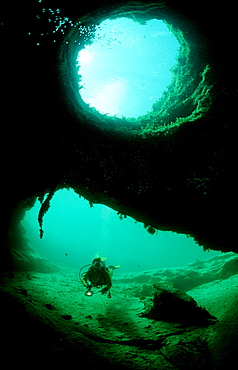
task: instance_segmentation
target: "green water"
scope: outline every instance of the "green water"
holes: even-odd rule
[[[182,266],[195,261],[209,258],[221,252],[208,251],[204,252],[202,248],[195,243],[193,238],[178,233],[158,231],[155,235],[149,234],[141,223],[136,223],[131,217],[120,219],[117,212],[103,205],[96,204],[91,208],[89,202],[76,194],[73,190],[67,190],[63,189],[56,192],[51,202],[51,207],[45,216],[43,225],[44,235],[42,239],[39,238],[39,226],[37,220],[40,204],[39,200],[31,210],[27,211],[22,224],[26,230],[29,243],[41,256],[62,267],[77,270],[85,264],[89,264],[97,254],[103,257],[107,257],[107,264],[121,265],[120,273],[139,272],[150,269]]]
[[[146,113],[152,109],[152,105],[158,100],[171,82],[172,75],[171,68],[176,64],[176,58],[179,47],[179,42],[163,21],[156,19],[152,19],[143,24],[138,23],[128,18],[121,17],[116,19],[108,19],[100,23],[96,30],[92,43],[79,51],[77,58],[77,65],[79,68],[79,80],[80,94],[83,100],[92,107],[101,113],[119,117],[137,117]]]

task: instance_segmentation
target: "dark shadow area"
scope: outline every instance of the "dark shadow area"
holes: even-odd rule
[[[236,145],[232,127],[235,123],[234,110],[236,95],[236,87],[233,79],[229,77],[235,75],[236,66],[232,43],[234,33],[230,10],[228,16],[218,12],[214,18],[212,10],[201,4],[195,13],[188,4],[168,2],[167,8],[160,7],[154,11],[162,17],[168,17],[182,33],[195,52],[196,45],[201,45],[197,56],[193,58],[193,72],[201,82],[203,69],[196,70],[197,63],[210,66],[212,74],[212,104],[206,113],[171,128],[166,126],[164,131],[158,131],[159,123],[153,115],[152,123],[140,126],[143,132],[135,135],[120,122],[115,131],[106,129],[101,115],[101,127],[97,117],[83,109],[80,118],[66,99],[67,90],[75,80],[72,75],[67,77],[66,86],[62,84],[60,49],[72,24],[88,13],[88,7],[77,9],[71,1],[61,7],[49,1],[47,9],[52,10],[50,23],[41,3],[14,5],[13,11],[6,5],[1,14],[4,57],[2,69],[5,73],[3,83],[4,95],[3,99],[4,115],[6,121],[4,135],[7,143],[4,148],[5,190],[4,230],[8,229],[9,219],[18,202],[24,200],[28,207],[34,198],[63,187],[70,187],[91,201],[106,204],[122,214],[128,214],[152,228],[182,232],[192,235],[203,246],[226,251],[235,250],[235,227],[234,210],[236,206],[236,178],[235,173]],[[100,17],[115,8],[111,1],[107,6],[104,1],[105,10],[99,10]],[[57,30],[60,19],[70,18],[64,25],[63,33]],[[164,114],[168,117],[169,104],[163,103]],[[181,118],[190,116],[179,111],[174,115]],[[204,86],[200,96],[205,96],[209,93]],[[219,22],[224,23],[222,35]],[[229,20],[229,27],[225,25],[225,19]],[[56,9],[60,9],[59,20]],[[174,76],[184,75],[182,71]],[[18,86],[18,94],[13,86]],[[16,65],[19,73],[15,74]]]
[[[236,368],[235,355],[237,351],[237,280],[237,260],[228,261],[216,278],[206,281],[195,271],[203,283],[196,286],[185,281],[189,274],[181,274],[177,284],[188,288],[193,298],[219,320],[213,331],[208,328],[198,328],[193,332],[175,333],[176,325],[169,328],[163,321],[159,327],[138,317],[138,326],[144,340],[155,340],[159,346],[148,349],[152,342],[147,342],[146,353],[138,349],[138,338],[132,338],[129,345],[102,343],[98,344],[77,330],[77,323],[90,325],[85,318],[98,308],[97,297],[91,308],[75,295],[68,305],[68,296],[73,297],[72,285],[77,292],[75,277],[71,275],[69,287],[60,281],[68,277],[43,261],[36,258],[25,243],[19,224],[24,215],[20,211],[22,205],[27,209],[32,207],[37,196],[43,201],[39,215],[40,235],[43,236],[44,226],[43,221],[55,191],[64,188],[70,188],[93,203],[102,203],[116,210],[121,216],[128,215],[143,223],[152,235],[157,230],[169,230],[190,235],[204,248],[237,253],[236,219],[237,199],[237,152],[236,125],[237,83],[234,77],[237,73],[235,8],[231,6],[213,6],[202,0],[195,6],[193,2],[169,0],[162,4],[157,2],[100,1],[80,4],[74,0],[65,2],[54,0],[27,0],[23,2],[2,2],[0,6],[2,117],[3,136],[1,177],[2,181],[1,256],[1,315],[3,323],[3,356],[6,363],[32,367],[31,359],[42,364],[73,366],[78,363],[94,369],[139,369],[154,368],[163,370],[168,368],[199,369],[219,370]],[[90,27],[92,18],[106,18],[108,13],[118,14],[118,5],[126,15],[132,11],[149,18],[152,13],[166,20],[181,38],[184,46],[170,91],[155,105],[152,113],[142,118],[136,129],[131,127],[129,121],[108,119],[91,111],[85,106],[75,105],[75,76],[71,66],[75,58],[76,49],[69,42],[75,41],[75,29],[80,19],[84,27]],[[137,298],[137,303],[131,303],[135,315],[141,311]],[[106,335],[102,328],[93,327],[101,339]],[[111,329],[116,330],[116,341],[119,341],[118,324],[112,324]],[[163,347],[159,336],[170,331],[172,335],[161,337],[165,342]],[[46,287],[57,293],[52,297],[47,294]],[[123,300],[124,292],[122,288],[117,301]],[[40,261],[43,273],[35,270]],[[45,304],[58,308],[51,311]],[[105,301],[102,312],[107,313]],[[125,311],[131,306],[125,303]],[[199,270],[199,263],[193,268]]]

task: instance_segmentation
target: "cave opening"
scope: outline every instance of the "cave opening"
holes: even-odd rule
[[[112,116],[123,117],[132,117],[136,118],[145,114],[152,110],[152,106],[161,96],[171,82],[172,76],[171,68],[176,64],[176,58],[178,54],[179,43],[175,36],[169,29],[164,21],[156,19],[152,19],[142,24],[129,18],[121,17],[114,19],[108,19],[100,23],[96,28],[94,35],[84,47],[79,50],[77,57],[77,62],[79,78],[79,92],[82,98],[91,108],[95,108],[98,112]]]
[[[29,353],[42,364],[75,366],[75,362],[93,368],[102,366],[106,369],[183,369],[215,369],[234,368],[237,356],[237,332],[238,315],[237,308],[238,264],[237,255],[226,253],[204,260],[199,259],[185,266],[123,273],[123,263],[113,277],[112,300],[97,293],[91,298],[86,298],[76,270],[54,269],[43,259],[33,243],[20,227],[9,230],[3,227],[14,244],[6,243],[15,261],[12,271],[4,272],[5,284],[1,284],[1,310],[3,347],[2,352],[8,362],[26,363]],[[194,4],[184,6],[178,2],[171,2],[171,11],[158,9],[158,3],[132,1],[131,5],[123,1],[119,6],[129,13],[133,6],[135,14],[146,14],[148,19],[162,14],[172,26],[182,45],[171,88],[155,106],[153,113],[142,119],[140,129],[133,125],[133,133],[142,133],[141,148],[151,134],[156,137],[158,150],[150,152],[151,163],[161,153],[161,160],[154,163],[159,178],[164,178],[165,171],[160,171],[162,161],[170,169],[168,158],[177,159],[183,164],[181,153],[185,147],[186,156],[184,172],[178,171],[178,182],[168,182],[161,193],[157,187],[159,197],[174,195],[173,189],[169,185],[175,183],[179,196],[191,206],[186,222],[197,213],[197,228],[206,237],[199,242],[211,241],[210,246],[219,247],[222,251],[235,250],[235,224],[231,207],[235,201],[234,160],[237,147],[232,140],[235,120],[232,108],[235,98],[236,85],[231,73],[236,70],[235,55],[231,46],[234,36],[230,7],[223,7],[215,18],[213,8],[201,3],[194,12]],[[23,52],[20,65],[22,79],[28,89],[28,95],[20,94],[13,113],[11,99],[3,107],[13,114],[11,121],[17,124],[21,115],[24,122],[13,139],[13,124],[9,125],[9,157],[14,159],[6,166],[5,203],[13,209],[21,199],[52,189],[57,183],[75,185],[87,184],[87,191],[104,190],[103,186],[94,186],[95,177],[81,170],[92,166],[92,173],[98,166],[98,157],[111,159],[109,151],[100,153],[91,134],[99,130],[74,130],[91,124],[106,129],[114,126],[125,129],[126,120],[94,114],[79,102],[78,69],[75,63],[78,51],[77,39],[71,36],[78,32],[78,17],[84,18],[83,26],[91,25],[98,20],[82,8],[99,13],[100,22],[118,9],[118,2],[110,1],[107,9],[98,9],[102,1],[93,6],[86,3],[80,7],[74,2],[65,2],[62,11],[65,16],[64,24],[59,17],[60,9],[55,10],[55,22],[52,9],[45,9],[49,1],[36,0],[46,21],[41,21],[30,3],[18,4],[14,15],[9,2],[9,16],[1,22],[1,30],[7,31],[6,67],[5,76],[11,76],[13,66],[10,60],[16,50]],[[152,285],[161,280],[186,292],[220,321],[211,328],[187,327],[181,323],[140,317],[144,298],[152,295]],[[57,45],[64,45],[64,50],[59,55],[59,64],[62,68],[62,92],[58,87],[56,72]],[[169,146],[160,130],[172,128],[175,123],[186,123],[171,131]],[[44,218],[44,242],[48,234],[47,220],[54,209],[52,199],[52,207]],[[63,90],[74,114],[69,115],[62,101]],[[33,117],[37,133],[30,138],[29,133]],[[66,249],[60,248],[65,261],[73,252]],[[70,161],[73,156],[84,165],[74,167]],[[138,187],[131,187],[139,204]],[[125,166],[114,166],[113,171],[124,171]],[[172,155],[165,158],[163,154],[166,146]],[[57,251],[56,239],[48,247]],[[127,168],[133,168],[135,161],[127,161]],[[57,97],[50,110],[51,95]],[[56,133],[57,127],[62,127],[62,137]],[[63,234],[64,228],[57,227],[58,236]],[[170,217],[177,207],[171,203]],[[37,237],[39,241],[37,215],[35,221]],[[96,148],[95,152],[85,150],[86,146]],[[16,48],[10,48],[17,35]],[[117,151],[126,149],[123,141]],[[3,216],[3,221],[11,214],[8,210]],[[219,27],[225,19],[228,27]],[[138,168],[142,179],[146,174]],[[122,186],[118,199],[126,188]],[[193,24],[197,32],[190,32]],[[61,171],[57,171],[57,158]],[[122,263],[110,259],[109,263]],[[227,205],[224,213],[222,205]],[[160,235],[155,233],[150,239]],[[172,305],[172,313],[177,307]],[[5,254],[1,259],[5,263]],[[133,147],[131,140],[128,146]]]
[[[122,133],[123,135],[149,137],[153,135],[170,133],[184,123],[193,122],[206,115],[211,108],[213,100],[213,80],[212,69],[207,59],[204,45],[194,27],[160,6],[156,9],[150,4],[138,8],[131,6],[125,9],[123,6],[103,12],[95,12],[78,19],[65,36],[59,54],[59,69],[62,86],[62,92],[70,112],[86,125],[93,125],[103,131]]]
[[[62,343],[61,333],[70,336],[70,343],[74,343],[76,349],[82,345],[86,352],[92,343],[97,347],[90,354],[95,362],[96,354],[115,364],[119,356],[133,366],[135,361],[128,356],[126,348],[133,354],[138,353],[153,362],[155,368],[164,361],[164,351],[170,350],[169,360],[175,352],[181,360],[181,351],[187,350],[183,362],[189,355],[207,364],[210,358],[202,355],[207,347],[207,341],[202,339],[208,333],[210,325],[216,325],[217,320],[221,319],[229,307],[233,307],[234,288],[237,284],[238,259],[234,253],[223,253],[211,251],[204,252],[191,237],[177,233],[157,231],[152,233],[148,227],[135,220],[101,204],[92,204],[69,188],[56,191],[51,200],[50,207],[44,215],[44,238],[39,238],[38,214],[45,197],[33,204],[31,198],[18,209],[22,216],[18,226],[18,235],[12,248],[15,264],[11,274],[5,276],[5,290],[25,307],[32,317],[40,319],[42,325],[50,326],[59,333],[62,346],[67,345],[67,338]],[[93,287],[89,295],[79,276],[79,269],[83,267],[82,273],[88,269],[95,255],[106,258],[106,264],[120,265],[115,271],[112,278],[111,296],[102,295],[99,289]],[[174,352],[174,345],[182,339],[185,343]],[[140,359],[140,363],[144,365],[144,359]],[[164,369],[170,365],[166,361]]]
[[[56,192],[51,200],[50,207],[43,220],[44,236],[40,240],[39,235],[38,215],[41,205],[39,201],[35,203],[34,207],[27,211],[21,223],[25,230],[29,243],[42,257],[63,268],[78,270],[84,265],[89,264],[96,255],[107,257],[110,264],[121,265],[119,273],[139,273],[148,270],[180,267],[201,260],[222,254],[221,252],[205,250],[190,236],[169,231],[154,231],[151,236],[151,230],[148,226],[136,221],[129,216],[125,216],[102,204],[91,204],[72,190],[61,189]]]

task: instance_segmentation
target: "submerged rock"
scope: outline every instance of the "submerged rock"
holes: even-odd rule
[[[64,315],[61,315],[61,319],[62,318],[65,320],[72,320],[72,315],[66,315],[68,314]]]
[[[147,317],[147,318],[161,321],[178,322],[187,325],[196,325],[207,326],[218,320],[213,316],[203,307],[199,307],[196,301],[192,297],[185,293],[171,286],[159,283],[154,285],[154,291],[153,295],[145,300],[144,305],[145,305],[144,310],[141,315],[143,317]]]

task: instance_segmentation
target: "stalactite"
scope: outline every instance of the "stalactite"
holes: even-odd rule
[[[41,207],[38,216],[38,221],[40,228],[39,230],[40,234],[40,238],[42,238],[44,233],[42,226],[43,226],[43,218],[44,216],[47,212],[50,207],[50,202],[55,193],[56,189],[53,189],[52,191],[51,189],[47,197],[44,202],[42,201]]]

